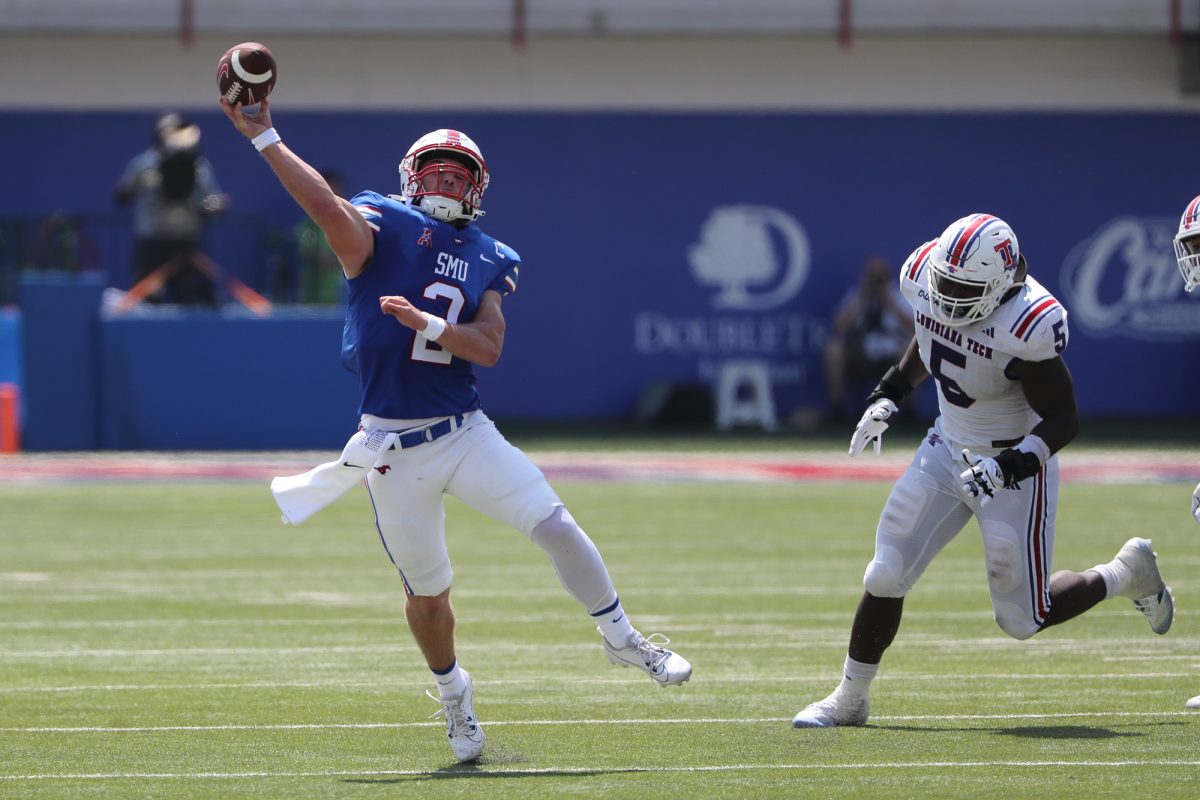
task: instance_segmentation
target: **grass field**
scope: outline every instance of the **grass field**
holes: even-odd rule
[[[1023,643],[1007,639],[991,620],[977,530],[973,523],[933,566],[907,602],[905,621],[875,687],[872,722],[866,728],[800,732],[789,727],[791,715],[835,686],[886,483],[697,484],[564,483],[556,487],[603,551],[633,621],[645,632],[662,631],[696,666],[691,683],[667,690],[607,662],[587,618],[566,595],[537,547],[452,500],[448,505],[462,663],[476,675],[476,707],[490,740],[479,765],[455,765],[425,689],[433,686],[403,622],[401,584],[381,550],[361,488],[298,528],[282,526],[265,485],[242,483],[115,483],[0,485],[0,797],[226,798],[575,797],[1130,798],[1200,797],[1200,713],[1184,711],[1184,700],[1200,692],[1200,618],[1192,612],[1200,589],[1200,533],[1185,512],[1190,485],[1066,485],[1062,488],[1055,567],[1081,569],[1108,558],[1130,535],[1151,535],[1180,607],[1173,631],[1157,638],[1127,600],[1111,600],[1080,619]]]

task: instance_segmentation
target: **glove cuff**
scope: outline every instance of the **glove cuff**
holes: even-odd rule
[[[1048,461],[1052,454],[1048,445],[1039,436],[1032,434],[1028,434],[1021,442],[1016,445],[1016,450],[1026,453],[1030,453],[1036,456],[1040,465]]]
[[[905,379],[900,371],[896,366],[891,366],[867,399],[868,403],[873,403],[878,400],[885,398],[890,400],[897,405],[913,391],[913,386]]]
[[[1005,488],[1011,488],[1022,481],[1035,475],[1041,470],[1042,465],[1036,454],[1015,448],[1009,448],[998,454],[994,459],[1002,472]]]

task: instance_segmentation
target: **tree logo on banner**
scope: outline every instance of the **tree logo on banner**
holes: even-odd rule
[[[1064,261],[1061,277],[1070,313],[1092,335],[1102,337],[1113,336],[1157,340],[1188,340],[1200,337],[1200,302],[1185,293],[1172,243],[1176,224],[1174,220],[1122,217],[1106,223],[1090,237],[1074,246]]]
[[[808,276],[811,253],[807,235],[800,223],[784,211],[773,207],[738,205],[713,208],[702,226],[699,241],[688,248],[688,259],[694,276],[699,283],[718,287],[719,291],[712,300],[712,306],[719,309],[764,310],[778,307],[790,300],[801,290]]]

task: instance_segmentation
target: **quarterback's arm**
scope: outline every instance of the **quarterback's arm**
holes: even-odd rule
[[[455,356],[481,366],[490,367],[497,363],[502,352],[505,329],[505,322],[501,309],[501,294],[493,290],[486,290],[474,319],[466,323],[452,324],[417,309],[404,296],[385,296],[380,298],[381,311],[394,317],[402,324],[421,335],[432,334],[428,338]]]
[[[280,141],[265,147],[261,153],[286,190],[308,215],[324,232],[331,248],[338,258],[347,277],[352,278],[362,273],[373,251],[374,241],[370,227],[348,200],[336,196],[323,177]],[[222,98],[222,109],[240,132],[252,139],[272,128],[268,99],[263,100],[257,113],[247,115],[241,106],[232,106]]]

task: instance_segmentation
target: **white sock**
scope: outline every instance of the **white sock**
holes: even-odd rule
[[[433,670],[439,693],[440,698],[462,695],[466,688],[466,682],[461,670],[455,660],[447,671],[442,673]]]
[[[841,694],[854,698],[860,698],[869,694],[871,681],[876,677],[879,669],[879,664],[868,664],[857,661],[847,656],[844,663],[844,673],[842,681],[837,690]]]
[[[613,603],[602,610],[591,614],[597,623],[598,627],[606,640],[615,647],[624,647],[635,631],[618,598],[614,598]]]
[[[1127,574],[1127,570],[1114,568],[1112,561],[1108,563],[1096,566],[1088,570],[1099,574],[1102,578],[1106,586],[1106,599],[1111,598],[1117,595],[1121,587],[1120,575]]]

